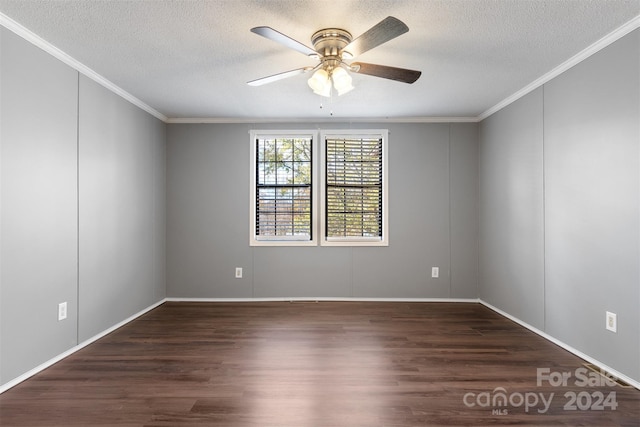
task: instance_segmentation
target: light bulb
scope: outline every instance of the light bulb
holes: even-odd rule
[[[329,97],[330,95],[331,85],[327,71],[323,69],[318,69],[308,80],[308,84],[311,89],[317,94],[322,96]]]
[[[344,68],[339,67],[334,69],[332,73],[333,86],[337,91],[339,96],[350,91],[354,89],[352,85],[352,78]]]

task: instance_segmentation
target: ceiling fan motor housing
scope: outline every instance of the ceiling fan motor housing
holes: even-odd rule
[[[311,38],[312,43],[319,56],[324,68],[332,69],[338,67],[342,61],[344,53],[352,56],[347,52],[342,51],[352,40],[352,35],[348,32],[342,29],[332,28],[328,28],[317,31]]]

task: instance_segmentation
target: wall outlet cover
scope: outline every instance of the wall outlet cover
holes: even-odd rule
[[[612,332],[617,332],[617,315],[614,313],[606,311],[606,329]]]
[[[58,305],[58,319],[59,321],[63,320],[67,318],[67,302],[63,302]]]

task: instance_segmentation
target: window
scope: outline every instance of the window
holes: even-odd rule
[[[252,210],[251,245],[316,245],[314,205],[315,196],[313,156],[313,147],[314,131],[305,131],[266,133],[270,131],[251,131],[252,149]]]
[[[316,246],[318,241],[324,246],[388,246],[387,183],[387,130],[345,130],[320,132],[320,147],[316,147],[317,131],[251,131],[251,209],[250,246]],[[320,167],[316,168],[316,157],[321,158]],[[319,198],[316,188],[320,190]]]
[[[369,131],[356,130],[352,131],[327,131],[321,133],[323,158],[322,179],[322,245],[377,245],[384,246],[388,245],[387,232],[386,158],[387,130]]]

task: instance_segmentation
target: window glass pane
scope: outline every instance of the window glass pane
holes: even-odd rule
[[[312,139],[308,137],[301,138],[295,137],[283,138],[257,137],[256,145],[256,237],[264,236],[269,237],[277,236],[286,237],[296,236],[311,240],[311,216],[312,176],[311,157]]]

